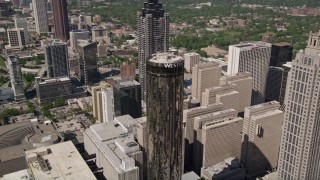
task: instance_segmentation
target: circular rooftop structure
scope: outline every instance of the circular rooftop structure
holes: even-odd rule
[[[28,141],[33,143],[34,148],[35,147],[39,147],[51,145],[56,143],[59,142],[59,138],[56,134],[48,132],[45,133],[37,134],[35,134],[33,135],[28,138]]]

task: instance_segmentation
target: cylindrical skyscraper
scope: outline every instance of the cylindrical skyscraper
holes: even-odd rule
[[[182,57],[167,53],[157,53],[146,63],[147,87],[147,117],[148,135],[147,158],[147,171],[149,180],[158,179],[172,179],[176,180],[181,179],[183,165],[182,140],[183,93],[184,69],[184,61]]]

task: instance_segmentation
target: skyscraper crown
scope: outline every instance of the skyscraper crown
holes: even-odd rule
[[[307,47],[309,48],[316,49],[320,50],[320,31],[315,33],[310,32],[309,37],[309,39]]]

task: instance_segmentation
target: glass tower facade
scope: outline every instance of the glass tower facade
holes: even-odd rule
[[[183,58],[167,53],[157,53],[147,63],[146,69],[147,73],[147,119],[148,135],[147,158],[147,171],[149,180],[158,179],[181,179],[181,177],[183,166],[182,162],[183,158],[182,147],[182,140],[183,136],[182,131],[183,101],[184,62]]]

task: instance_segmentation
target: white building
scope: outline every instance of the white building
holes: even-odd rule
[[[96,178],[80,154],[76,148],[71,141],[67,141],[60,143],[56,144],[42,147],[31,150],[25,152],[25,156],[29,169],[29,175],[30,179],[80,179],[95,180]],[[20,177],[16,179],[22,179],[20,175]]]
[[[134,119],[130,116],[127,115],[125,116],[116,117],[114,121],[110,121],[106,123],[96,124],[85,130],[84,135],[84,144],[86,151],[90,154],[96,154],[96,164],[99,168],[103,168],[103,173],[106,179],[119,180],[139,180],[142,175],[143,155],[139,145],[134,139],[134,136],[138,137],[140,136],[136,134],[139,132],[136,128],[139,124],[137,120]]]
[[[114,108],[113,87],[106,87],[101,89],[102,104],[103,114],[103,122],[108,122],[114,120],[115,115]]]

